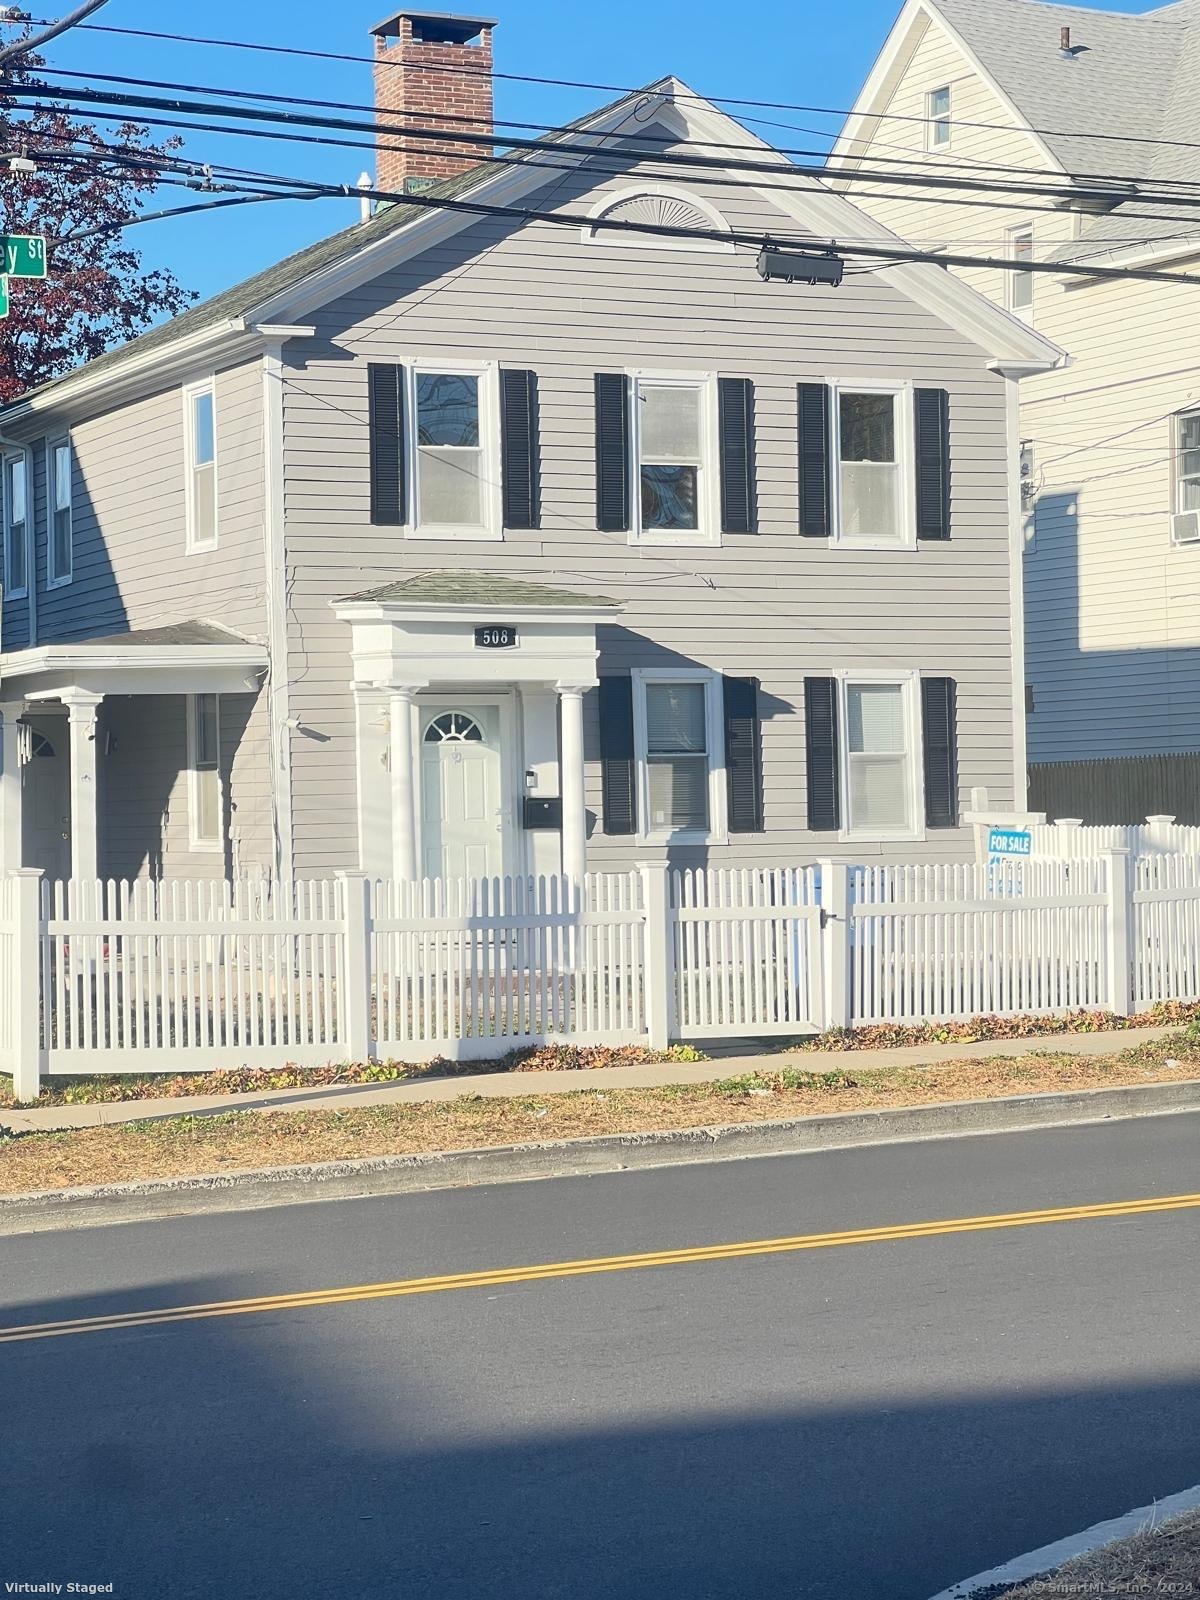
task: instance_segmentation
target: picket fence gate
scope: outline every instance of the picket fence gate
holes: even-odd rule
[[[381,1059],[486,1059],[535,1043],[666,1045],[670,1040],[802,1035],[829,1028],[1104,1008],[1123,1015],[1164,1000],[1200,1000],[1200,854],[1135,856],[1117,849],[1101,855],[995,865],[815,866],[678,871],[659,864],[585,877],[374,882],[359,874],[296,882],[44,882],[36,871],[0,877],[0,1071],[12,1074],[18,1099],[33,1099],[44,1074],[159,1072]]]

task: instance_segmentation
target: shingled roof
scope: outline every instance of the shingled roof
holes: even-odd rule
[[[1144,187],[1166,179],[1193,178],[1198,151],[1185,146],[1200,143],[1200,0],[1182,0],[1141,15],[1025,0],[932,0],[933,5],[965,42],[1070,176],[1103,175],[1139,179]],[[1162,222],[1162,207],[1130,200],[1111,213],[1088,219],[1078,237],[1052,252],[1053,259],[1096,258],[1143,246],[1147,240],[1200,238],[1200,215]],[[1060,28],[1069,26],[1074,55],[1060,50]]]

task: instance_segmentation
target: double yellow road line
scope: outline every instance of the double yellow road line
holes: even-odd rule
[[[854,1230],[821,1233],[521,1266],[192,1305],[132,1311],[108,1315],[0,1328],[0,1343],[94,1333],[211,1318],[293,1310],[469,1289],[482,1289],[554,1279],[765,1256],[820,1249],[937,1237],[946,1235],[1160,1213],[1200,1208],[1200,1193],[950,1219]]]

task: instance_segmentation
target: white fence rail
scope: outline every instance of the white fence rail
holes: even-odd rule
[[[544,1042],[666,1044],[670,1038],[757,1037],[875,1024],[1105,1008],[1123,1014],[1163,1001],[1200,999],[1200,850],[1188,856],[1113,852],[1056,860],[1019,860],[995,866],[811,867],[675,872],[662,865],[588,876],[578,885],[558,877],[373,884],[360,875],[299,883],[43,883],[35,872],[0,879],[0,1070],[13,1073],[18,1098],[34,1098],[43,1075],[309,1064],[392,1057],[477,1059]]]

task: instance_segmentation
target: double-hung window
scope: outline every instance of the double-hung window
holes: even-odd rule
[[[1033,272],[1016,268],[1008,273],[1008,303],[1011,310],[1028,316],[1033,310]],[[1009,231],[1007,238],[1009,258],[1018,262],[1033,261],[1033,230],[1031,226],[1023,226]]]
[[[1174,510],[1177,518],[1181,519],[1188,513],[1200,513],[1200,410],[1177,414],[1175,421],[1175,448],[1174,455],[1175,471]],[[1193,534],[1193,519],[1188,518],[1186,522],[1181,520],[1176,523],[1176,538],[1186,535],[1187,542],[1192,542],[1200,533]]]
[[[715,518],[709,503],[712,471],[713,387],[711,379],[681,379],[637,376],[633,381],[634,430],[636,473],[634,500],[638,536],[648,541],[693,543],[715,539]]]
[[[186,448],[187,546],[189,552],[214,549],[218,539],[217,456],[217,438],[214,382],[207,381],[184,390]]]
[[[51,514],[48,554],[48,583],[51,588],[69,584],[73,574],[72,479],[72,450],[69,436],[52,441],[48,448],[48,461]]]
[[[635,673],[634,722],[641,794],[638,814],[643,820],[644,835],[663,838],[684,834],[708,838],[724,834],[721,733],[716,697],[721,681],[709,673],[674,674],[650,672]]]
[[[940,149],[948,147],[951,141],[951,90],[949,85],[944,85],[926,92],[926,118],[927,144],[929,149]]]
[[[214,694],[196,694],[188,697],[188,743],[190,799],[190,843],[193,850],[220,850],[223,842],[223,805],[220,766],[220,724],[219,697]]]
[[[875,838],[913,835],[919,813],[919,741],[914,679],[872,681],[844,678],[841,683],[844,748],[845,833]]]
[[[495,372],[487,368],[452,370],[417,367],[413,370],[410,403],[412,446],[412,489],[411,526],[417,534],[431,537],[500,538],[501,532],[498,498],[499,475],[495,442]]]
[[[832,432],[836,459],[837,530],[839,540],[866,545],[900,545],[914,542],[909,486],[911,424],[910,393],[906,388],[887,391],[848,388],[834,389],[835,418]]]
[[[28,594],[29,578],[29,488],[28,457],[22,452],[3,457],[4,572],[6,598],[19,598]]]

